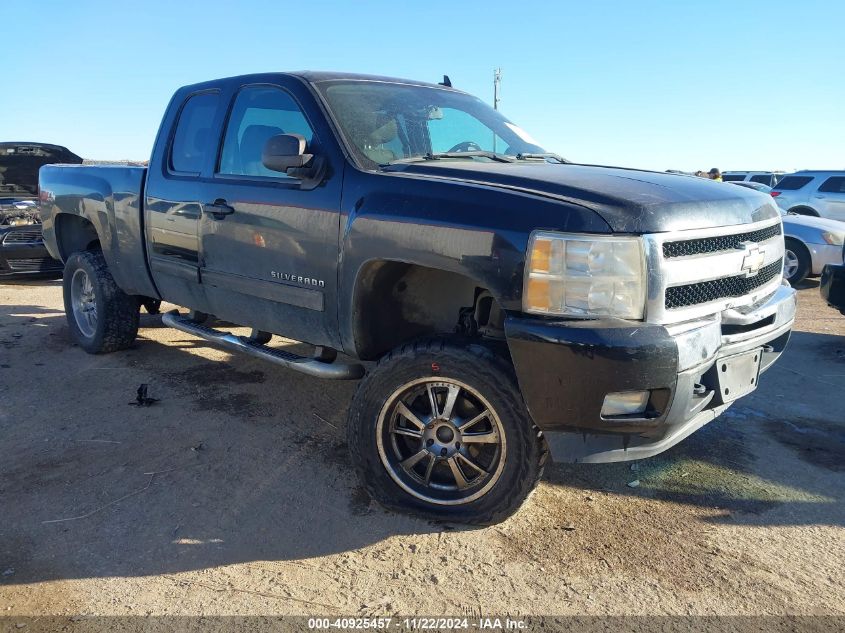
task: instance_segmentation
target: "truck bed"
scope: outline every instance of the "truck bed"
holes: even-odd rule
[[[146,263],[143,211],[143,191],[147,167],[116,165],[46,165],[40,169],[40,212],[43,224],[44,240],[51,255],[64,262],[73,250],[84,248],[89,244],[68,244],[68,240],[85,241],[89,224],[94,230],[90,235],[99,236],[101,249],[117,284],[127,293],[153,297],[158,296]],[[55,221],[60,212],[59,221],[77,223],[73,231],[62,231],[62,241],[57,240]]]

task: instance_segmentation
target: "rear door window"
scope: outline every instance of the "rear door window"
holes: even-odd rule
[[[766,174],[761,175],[756,175],[751,177],[750,180],[752,182],[763,184],[770,186],[772,185],[773,178],[772,175]]]
[[[207,92],[193,95],[187,99],[181,110],[176,127],[170,153],[169,164],[171,171],[192,174],[200,174],[210,153],[214,151],[215,144],[212,138],[212,128],[219,102],[219,92]]]
[[[819,188],[819,192],[840,193],[845,193],[845,176],[829,177]]]
[[[814,178],[811,176],[786,176],[778,183],[776,189],[783,191],[791,191],[800,189],[810,182]]]
[[[733,182],[744,181],[746,175],[740,174],[723,174],[723,181],[728,182]]]

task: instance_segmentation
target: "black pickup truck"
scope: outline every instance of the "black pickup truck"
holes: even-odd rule
[[[43,228],[50,252],[65,263],[64,299],[72,337],[89,353],[118,351],[134,343],[141,306],[164,300],[186,308],[163,315],[164,324],[315,377],[361,380],[348,414],[348,441],[353,462],[371,494],[386,505],[444,519],[481,523],[498,521],[515,511],[538,482],[548,452],[557,461],[609,462],[649,457],[676,444],[757,386],[758,377],[785,349],[794,319],[795,294],[782,280],[784,245],[780,215],[769,195],[688,176],[570,163],[540,146],[524,130],[478,99],[446,85],[350,74],[299,72],[234,77],[180,88],[165,113],[148,168],[116,166],[46,166],[40,170]],[[271,341],[273,333],[314,345],[311,357],[298,356]],[[248,337],[214,328],[208,315],[252,329]]]

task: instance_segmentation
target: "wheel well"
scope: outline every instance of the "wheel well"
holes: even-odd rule
[[[460,274],[401,262],[387,261],[369,262],[359,274],[353,297],[353,335],[358,356],[363,359],[373,359],[407,341],[427,335],[460,333],[472,336],[483,335],[498,338],[502,328],[504,314],[493,296],[473,280]]]
[[[805,243],[798,239],[787,235],[784,239],[785,243],[789,243],[793,245],[790,250],[799,251],[804,254],[807,258],[808,262],[812,265],[811,255],[809,250]]]
[[[69,256],[76,251],[93,250],[100,247],[99,237],[93,225],[86,219],[75,215],[67,214],[60,214],[56,217],[55,230],[60,257],[65,262]]]
[[[796,206],[788,210],[789,213],[794,213],[800,215],[812,216],[819,217],[819,213],[815,210],[810,207],[806,206]]]

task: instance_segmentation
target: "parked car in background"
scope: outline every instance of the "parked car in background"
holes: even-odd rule
[[[778,182],[771,193],[780,207],[786,211],[804,215],[817,216],[845,222],[845,171],[817,171],[803,170],[788,175]]]
[[[809,276],[819,276],[827,263],[837,264],[841,262],[843,243],[845,239],[845,223],[824,218],[788,213],[781,210],[785,237],[784,278],[793,286]],[[743,182],[731,182],[730,184],[744,187],[771,194],[773,188],[757,183],[745,181]]]
[[[785,175],[780,172],[758,171],[724,171],[722,177],[724,182],[753,182],[773,187]]]
[[[785,243],[784,276],[793,286],[809,276],[819,276],[826,264],[839,264],[842,260],[842,249],[845,238],[845,223],[827,219],[784,212],[783,220]]]
[[[63,163],[80,164],[82,159],[65,148],[57,145],[27,142],[2,142],[0,146],[0,279],[34,277],[60,277],[63,269],[62,263],[52,258],[48,252],[42,239],[41,222],[37,203],[38,193],[38,171],[41,166],[52,163]]]

